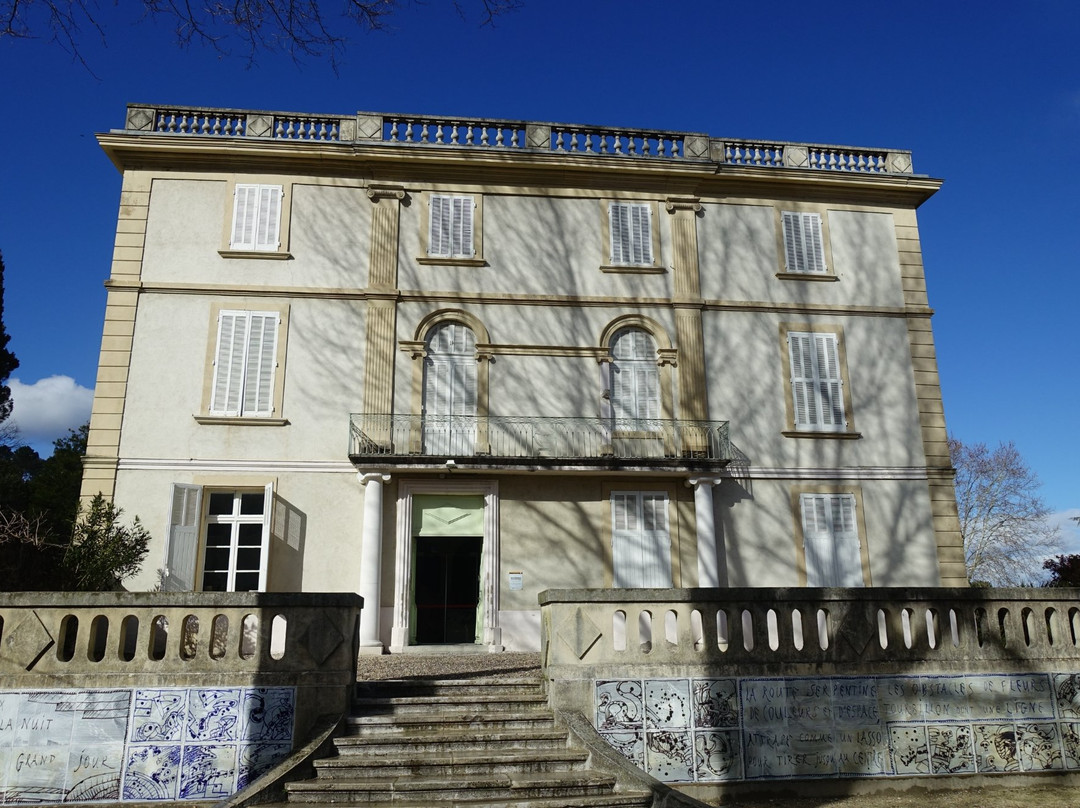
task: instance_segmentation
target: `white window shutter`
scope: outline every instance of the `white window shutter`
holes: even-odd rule
[[[630,237],[629,207],[625,204],[612,202],[609,206],[610,254],[610,263],[615,264],[622,264],[629,263]]]
[[[244,361],[247,339],[248,319],[245,312],[221,311],[218,318],[218,333],[215,354],[214,383],[212,391],[210,409],[214,414],[229,415],[241,415],[241,396],[244,374]]]
[[[250,315],[246,356],[243,415],[268,416],[273,414],[273,392],[276,363],[276,346],[279,317],[277,313],[252,313]]]
[[[631,263],[642,265],[647,265],[653,262],[651,246],[651,210],[648,204],[633,204],[631,208],[631,221],[633,252]]]
[[[274,499],[274,483],[268,483],[264,488],[263,519],[260,554],[259,581],[258,592],[266,592],[268,583],[268,568],[270,548],[271,527],[273,523]]]
[[[641,497],[642,509],[643,562],[644,572],[643,586],[653,588],[668,588],[672,587],[671,566],[670,539],[667,514],[668,506],[667,495],[660,493],[643,493]]]
[[[228,416],[266,416],[274,414],[274,380],[277,360],[276,347],[281,316],[275,312],[221,311],[219,315],[217,343],[214,364],[214,381],[211,393],[210,413]]]
[[[641,565],[641,556],[639,544],[640,532],[640,521],[638,517],[638,503],[635,495],[628,493],[612,493],[612,525],[613,585],[617,588],[639,587],[643,585],[644,575]]]
[[[474,253],[473,244],[473,213],[475,204],[472,197],[453,197],[453,209],[452,218],[453,228],[452,255],[457,256],[472,257]]]
[[[846,423],[843,410],[842,379],[840,371],[837,335],[828,333],[819,333],[814,335],[818,382],[818,388],[821,394],[821,402],[820,407],[823,427],[836,429],[842,429]]]
[[[791,385],[796,428],[809,430],[840,431],[846,428],[846,418],[844,412],[842,375],[840,369],[838,345],[838,336],[832,333],[814,332],[790,332],[788,336],[791,371]]]
[[[821,221],[820,215],[815,213],[784,211],[782,215],[782,225],[787,271],[791,273],[822,273],[826,271]]]
[[[611,496],[612,510],[612,542],[613,586],[621,588],[668,588],[672,586],[671,571],[670,538],[667,514],[668,501],[666,494],[658,492],[613,492]]]
[[[194,591],[197,566],[201,509],[201,486],[174,484],[169,519],[169,530],[165,551],[165,574],[161,585],[164,591]]]
[[[259,193],[258,216],[256,226],[254,249],[258,250],[271,251],[277,250],[279,245],[279,233],[281,204],[283,193],[281,186],[259,186]]]
[[[438,256],[449,255],[448,238],[450,213],[449,208],[449,198],[437,195],[432,195],[429,201],[429,255]]]
[[[832,524],[836,545],[835,555],[837,570],[837,585],[845,587],[858,587],[864,585],[861,552],[855,517],[855,500],[853,495],[834,495],[832,499]]]
[[[860,544],[856,525],[854,496],[847,494],[804,494],[800,497],[807,579],[807,585],[814,587],[855,587],[864,585]]]
[[[232,236],[230,242],[230,248],[239,250],[255,248],[255,227],[258,205],[259,186],[247,184],[236,184],[234,191],[234,204]]]
[[[825,495],[801,495],[801,502],[805,561],[808,587],[821,587],[834,585],[833,541],[829,526],[827,502]]]

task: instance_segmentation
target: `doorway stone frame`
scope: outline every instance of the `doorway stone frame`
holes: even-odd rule
[[[497,481],[436,479],[432,480],[401,480],[398,486],[395,561],[395,578],[390,653],[402,653],[410,648],[411,618],[410,600],[413,580],[412,514],[413,496],[418,495],[480,495],[484,497],[483,536],[481,562],[480,601],[483,617],[481,645],[493,652],[503,650],[499,620],[499,571],[500,567],[499,502]]]

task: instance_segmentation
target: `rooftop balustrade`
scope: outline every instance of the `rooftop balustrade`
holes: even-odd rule
[[[911,151],[791,142],[716,138],[700,133],[527,121],[359,112],[354,115],[315,114],[200,107],[129,105],[123,132],[195,137],[255,139],[330,144],[355,144],[418,148],[481,149],[553,154],[568,159],[603,157],[709,163],[748,168],[787,169],[864,174],[912,174]]]
[[[622,465],[690,467],[724,465],[732,458],[727,422],[583,417],[478,416],[431,416],[384,414],[351,414],[349,457],[358,462],[374,460],[404,463],[423,463],[451,458],[494,465],[532,464],[617,466]]]

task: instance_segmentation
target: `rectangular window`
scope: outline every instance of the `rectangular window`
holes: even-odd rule
[[[474,235],[474,218],[475,202],[473,196],[432,195],[429,200],[430,221],[429,226],[428,255],[434,257],[457,258],[475,258]]]
[[[266,591],[268,555],[273,496],[273,484],[257,489],[224,491],[179,484],[174,486],[163,585],[164,591]]]
[[[818,213],[783,211],[782,216],[783,237],[786,260],[786,271],[790,273],[823,273],[827,271],[825,259],[821,217]]]
[[[613,583],[616,588],[668,588],[672,587],[671,552],[668,519],[668,495],[663,492],[634,492],[620,491],[611,493],[612,518]]]
[[[837,334],[825,332],[789,332],[787,336],[788,342],[791,374],[790,378],[794,413],[794,423],[796,430],[815,431],[844,431],[847,427],[844,411],[843,385],[840,365]]]
[[[284,193],[282,185],[236,184],[234,192],[233,226],[230,241],[230,250],[262,251],[271,252],[278,250],[280,245],[279,233],[281,216],[281,204]]]
[[[610,261],[615,265],[636,265],[649,266],[653,265],[651,206],[647,203],[634,203],[610,202],[609,207]]]
[[[214,358],[214,375],[209,410],[212,415],[267,417],[274,414],[275,373],[277,365],[278,333],[281,317],[279,312],[222,310],[218,316],[218,330]]]
[[[861,551],[856,523],[855,498],[852,494],[801,494],[800,499],[805,559],[808,587],[856,587],[864,585]]]

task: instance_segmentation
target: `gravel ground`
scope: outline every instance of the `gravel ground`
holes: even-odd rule
[[[496,675],[509,678],[518,677],[534,678],[539,676],[540,656],[539,652],[533,653],[420,654],[398,654],[375,656],[360,655],[358,662],[358,681],[413,678],[449,678]]]

